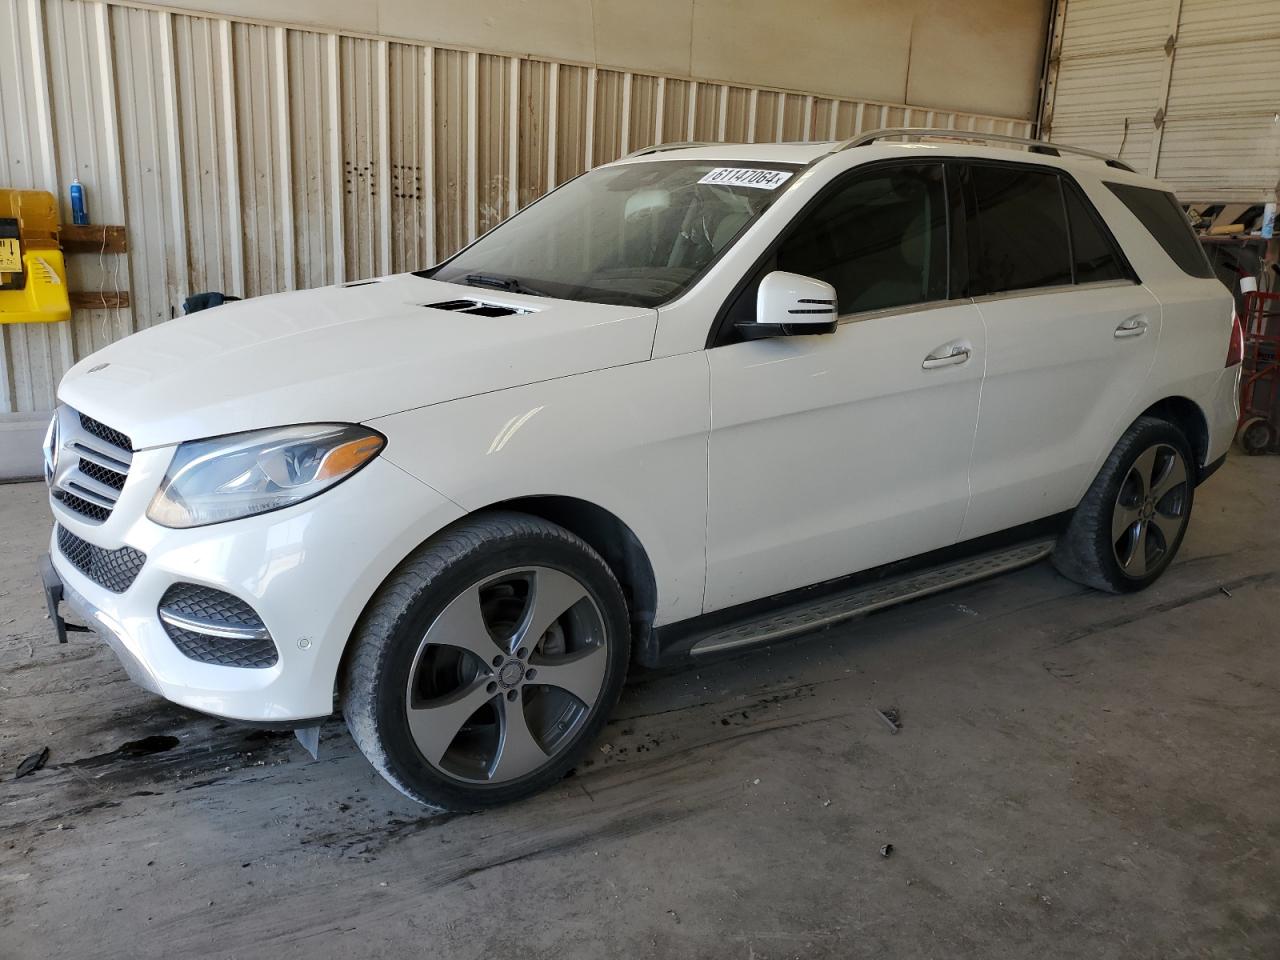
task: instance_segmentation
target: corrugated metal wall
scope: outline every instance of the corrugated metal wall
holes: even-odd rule
[[[52,190],[61,198],[76,175],[88,187],[92,220],[128,226],[129,254],[68,257],[72,289],[129,291],[131,309],[78,311],[69,324],[0,325],[0,413],[48,410],[60,375],[77,359],[121,336],[171,318],[190,291],[217,290],[251,296],[429,266],[562,181],[655,141],[835,139],[880,126],[928,125],[1030,136],[1029,122],[756,88],[206,17],[86,0],[0,0],[0,186]]]
[[[1043,126],[1050,138],[1119,155],[1137,168],[1167,180],[1187,202],[1257,202],[1275,198],[1280,174],[1280,2],[1276,0],[1057,0]]]

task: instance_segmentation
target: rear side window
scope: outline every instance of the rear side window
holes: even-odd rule
[[[1169,257],[1186,273],[1194,277],[1209,278],[1215,275],[1193,231],[1189,221],[1173,194],[1149,188],[1117,183],[1107,182],[1107,186],[1143,224]]]
[[[1075,280],[1079,284],[1119,280],[1132,278],[1128,269],[1121,261],[1113,242],[1089,202],[1074,183],[1064,180],[1063,187],[1069,225]]]
[[[1008,166],[972,165],[969,172],[978,214],[971,225],[970,255],[974,280],[978,293],[999,293],[1042,287],[1071,284],[1073,280],[1071,251],[1066,216],[1059,179],[1055,172]]]
[[[914,164],[852,175],[800,221],[778,248],[776,269],[824,280],[836,287],[838,310],[843,315],[942,300],[947,298],[947,209],[944,169],[940,164]]]

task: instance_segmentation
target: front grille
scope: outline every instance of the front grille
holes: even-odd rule
[[[133,456],[131,437],[83,413],[64,407],[60,409],[58,424],[58,466],[51,479],[52,495],[61,505],[83,518],[100,524],[110,516],[126,483]]]
[[[123,547],[113,550],[99,547],[84,540],[59,525],[56,534],[58,547],[63,556],[78,570],[97,585],[116,593],[122,593],[130,587],[146,561],[146,555],[132,547]]]
[[[82,427],[86,432],[102,440],[115,447],[132,453],[132,441],[126,434],[108,426],[95,419],[80,412],[79,420]]]
[[[127,475],[81,457],[78,464],[79,470],[86,475],[117,490],[122,489]]]
[[[272,666],[278,661],[278,652],[262,620],[248,603],[235,596],[209,587],[188,583],[177,583],[170,587],[162,598],[158,610],[162,626],[178,650],[192,660],[215,665],[248,668],[264,668]]]
[[[110,515],[111,510],[103,507],[61,490],[54,490],[53,494],[54,498],[79,514],[97,522],[102,522]]]

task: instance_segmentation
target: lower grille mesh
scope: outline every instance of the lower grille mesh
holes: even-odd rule
[[[212,588],[189,583],[176,583],[167,590],[159,605],[162,626],[179,651],[192,660],[216,665],[246,668],[264,668],[272,666],[278,661],[278,652],[261,619],[247,603],[237,597]],[[225,629],[258,632],[259,636],[231,637],[221,636],[165,621],[163,614],[206,625],[210,630]]]
[[[63,556],[78,570],[97,585],[116,593],[122,593],[130,587],[146,561],[146,555],[130,546],[112,550],[93,545],[58,525],[56,534],[58,547]]]
[[[235,640],[211,636],[184,629],[165,623],[164,628],[177,649],[188,658],[200,662],[214,665],[247,668],[265,668],[273,666],[279,658],[271,640]]]

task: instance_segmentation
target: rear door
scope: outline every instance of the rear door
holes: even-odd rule
[[[972,498],[960,538],[965,540],[1072,509],[1086,488],[1114,430],[1115,421],[1139,392],[1154,362],[1161,319],[1159,302],[1138,281],[1100,216],[1075,181],[1063,171],[1029,164],[974,162],[967,165],[971,285],[987,329],[986,367],[971,470]]]

